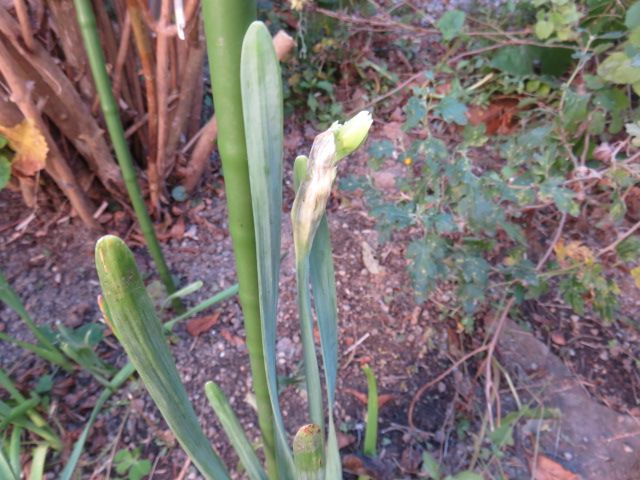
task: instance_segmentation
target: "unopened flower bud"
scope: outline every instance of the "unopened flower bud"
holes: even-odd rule
[[[373,121],[371,114],[367,111],[362,111],[342,125],[338,124],[336,130],[334,131],[336,143],[336,161],[338,161],[355,151],[365,140]]]

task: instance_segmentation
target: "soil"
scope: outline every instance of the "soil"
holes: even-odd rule
[[[329,211],[339,298],[340,363],[336,415],[346,455],[360,450],[367,408],[357,394],[367,393],[362,365],[369,364],[377,375],[380,393],[392,398],[381,410],[379,456],[384,467],[375,467],[382,478],[408,478],[418,470],[423,448],[442,459],[444,470],[454,473],[465,466],[475,449],[473,432],[478,431],[484,407],[482,383],[474,374],[478,366],[473,360],[438,383],[417,400],[413,428],[408,427],[407,410],[417,389],[446,369],[465,347],[452,322],[441,316],[439,301],[417,304],[405,268],[402,237],[381,245],[372,219],[367,214],[357,193],[336,192]],[[98,236],[83,229],[77,219],[42,207],[24,230],[16,231],[16,225],[29,215],[15,193],[0,193],[0,209],[5,212],[0,257],[3,270],[39,324],[75,326],[102,320],[94,298],[100,293],[93,262],[93,247]],[[638,369],[633,359],[638,358],[638,330],[635,322],[606,325],[589,317],[576,318],[554,297],[523,309],[524,321],[534,327],[534,333],[564,361],[564,368],[578,385],[584,385],[577,409],[596,402],[599,409],[638,414]],[[220,315],[212,329],[193,338],[181,324],[170,338],[178,367],[206,431],[227,464],[235,466],[236,459],[202,393],[203,383],[215,379],[222,387],[252,439],[258,439],[240,307],[235,298],[214,308]],[[234,272],[232,249],[225,222],[226,215],[222,179],[216,171],[195,200],[173,206],[171,225],[167,224],[164,248],[168,261],[182,285],[202,279],[205,287],[187,299],[191,305],[233,284]],[[187,460],[139,382],[133,380],[117,393],[97,420],[83,457],[83,478],[103,478],[110,465],[111,453],[125,447],[141,449],[141,457],[153,460],[155,479],[176,479]],[[287,428],[292,433],[305,422],[305,392],[301,382],[301,348],[297,320],[290,226],[285,214],[278,345],[279,374],[291,381],[281,399]],[[55,376],[52,399],[68,450],[79,433],[101,389],[86,373],[70,378],[59,371]],[[1,364],[26,392],[46,371],[46,366],[24,351],[4,344]],[[523,429],[516,429],[517,442],[503,453],[502,463],[512,478],[529,478],[532,442]],[[14,314],[5,307],[0,308],[1,329],[19,339],[28,340],[30,336]],[[111,335],[98,347],[102,359],[113,365],[122,365],[125,356]],[[631,449],[638,458],[637,434],[628,429],[632,417],[626,414],[624,426],[606,433],[608,438],[622,435],[627,441],[620,451]],[[143,248],[136,247],[136,257],[153,290],[158,288],[150,261]],[[363,173],[367,159],[360,154],[341,167],[341,175]],[[107,225],[135,245],[137,240],[128,223],[113,221]],[[289,147],[296,150],[309,142],[312,132],[296,132]],[[627,318],[637,318],[638,300],[626,299]],[[559,458],[587,478],[597,478],[574,463]],[[503,392],[505,412],[515,407],[507,389]],[[533,377],[518,375],[516,385],[524,389]],[[192,465],[185,478],[200,478]],[[374,252],[374,265],[364,259],[367,251]],[[553,372],[546,372],[545,380],[553,384]],[[616,479],[639,478],[620,474]],[[547,355],[563,365],[551,352]],[[567,446],[566,455],[575,456]]]

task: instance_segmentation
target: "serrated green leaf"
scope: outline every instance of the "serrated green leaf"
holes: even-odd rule
[[[449,41],[459,36],[463,29],[466,15],[463,11],[457,10],[451,10],[446,12],[445,12],[436,24],[442,35],[445,41]]]
[[[129,480],[140,480],[151,472],[152,466],[150,459],[144,459],[140,460],[133,464],[128,474]]]
[[[403,129],[407,131],[419,126],[425,117],[427,112],[426,106],[423,99],[417,96],[412,96],[404,107],[405,119]]]
[[[459,125],[464,126],[468,123],[468,119],[466,115],[467,109],[466,105],[453,96],[445,96],[435,109],[445,121],[450,123],[453,122]]]
[[[539,39],[544,40],[550,37],[553,33],[555,29],[554,25],[552,22],[545,20],[539,20],[535,25],[534,30],[536,35]]]
[[[616,247],[616,252],[620,259],[624,262],[634,261],[640,258],[640,238],[636,236],[631,236],[620,243]]]
[[[640,68],[632,66],[630,58],[623,52],[614,52],[601,63],[598,68],[598,74],[605,80],[611,83],[618,84],[634,84],[640,82]]]

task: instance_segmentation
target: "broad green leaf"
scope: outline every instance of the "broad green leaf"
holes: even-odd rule
[[[11,164],[9,160],[4,155],[0,153],[0,190],[4,188],[8,183],[10,179],[11,173]]]
[[[223,463],[211,447],[210,442],[203,433],[171,354],[160,323],[142,280],[132,253],[120,238],[108,235],[98,241],[96,247],[96,265],[100,282],[115,334],[138,372],[152,398],[181,445],[204,476],[211,479],[224,479],[229,478]]]
[[[540,39],[544,40],[548,38],[553,34],[554,30],[554,25],[552,22],[545,20],[538,20],[534,28],[536,36]]]
[[[0,149],[2,149],[8,144],[8,140],[4,135],[0,134]]]
[[[424,100],[418,96],[412,96],[407,102],[403,109],[404,110],[406,119],[402,128],[407,131],[419,126],[424,119],[427,113],[426,105]]]
[[[625,18],[625,25],[629,30],[633,30],[638,27],[640,27],[640,2],[636,2],[629,7],[626,13]]]
[[[467,109],[466,105],[453,96],[445,96],[440,102],[435,109],[445,121],[450,123],[453,122],[459,125],[463,126],[468,123],[468,119],[466,115]]]
[[[465,12],[458,10],[446,11],[436,24],[442,35],[444,40],[449,41],[459,36],[463,29],[465,21]]]
[[[422,475],[429,479],[436,480],[441,480],[440,466],[434,457],[428,451],[424,451],[422,457],[423,462],[421,469],[421,475]]]
[[[241,463],[249,476],[250,480],[267,480],[267,476],[261,465],[250,441],[247,437],[240,423],[226,397],[224,393],[216,383],[210,381],[205,384],[205,392],[209,402],[220,422],[231,444],[238,455]]]
[[[606,81],[616,84],[632,84],[640,82],[640,68],[632,66],[630,58],[623,52],[615,52],[605,59],[598,67],[598,74]]]
[[[151,472],[152,466],[150,459],[142,459],[144,460],[139,460],[134,463],[129,471],[129,475],[128,473],[129,480],[140,480],[146,476]]]
[[[293,461],[289,448],[278,399],[276,364],[277,307],[280,265],[283,159],[283,94],[280,68],[269,32],[262,22],[253,22],[247,31],[243,42],[241,60],[241,86],[253,216],[257,258],[259,301],[263,348],[268,388],[272,411],[274,416],[276,449],[280,474],[284,477],[293,473]]]
[[[619,244],[618,244],[616,248],[616,252],[619,257],[623,262],[627,262],[634,261],[640,259],[640,239],[636,236],[631,236]]]

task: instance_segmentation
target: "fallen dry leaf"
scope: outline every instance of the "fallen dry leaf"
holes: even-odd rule
[[[354,435],[348,434],[338,430],[336,437],[337,435],[338,445],[339,449],[342,449],[352,444],[356,441],[356,437]]]
[[[353,397],[362,404],[366,406],[368,402],[368,395],[357,390],[349,388],[346,388],[342,390]],[[384,407],[388,403],[396,399],[396,396],[392,394],[379,394],[378,397],[378,408],[380,409]]]
[[[12,172],[19,176],[33,176],[39,171],[45,168],[46,157],[48,153],[48,147],[45,138],[32,121],[26,119],[13,127],[5,127],[0,124],[0,133],[7,138],[10,148],[16,153],[11,163]]]
[[[206,332],[212,328],[218,321],[221,314],[222,313],[218,311],[208,315],[194,318],[188,321],[186,325],[186,328],[189,334],[194,337]]]
[[[342,463],[343,467],[346,471],[355,475],[369,476],[373,480],[385,480],[389,478],[389,474],[388,469],[380,460],[368,457],[358,454],[350,454],[342,456]]]
[[[381,274],[384,270],[383,268],[375,257],[375,254],[373,249],[366,241],[362,241],[361,244],[362,252],[362,256],[363,262],[368,272],[374,275]]]
[[[535,468],[534,480],[579,480],[579,477],[574,473],[566,469],[558,463],[543,455],[538,455]]]
[[[400,464],[401,467],[405,473],[416,474],[419,472],[422,461],[422,451],[420,448],[413,446],[409,446],[403,450],[401,457]]]
[[[471,105],[466,114],[470,124],[475,126],[481,124],[485,125],[487,135],[497,135],[495,134],[505,135],[513,133],[518,127],[516,115],[518,111],[518,99],[505,98],[492,101],[487,107],[477,106]]]
[[[232,333],[228,329],[224,328],[226,329],[222,329],[220,333],[223,338],[228,342],[234,346],[240,346],[245,344],[244,340],[240,337]]]
[[[555,331],[553,332],[552,332],[550,337],[553,343],[557,345],[562,346],[566,345],[566,340],[562,332]]]

